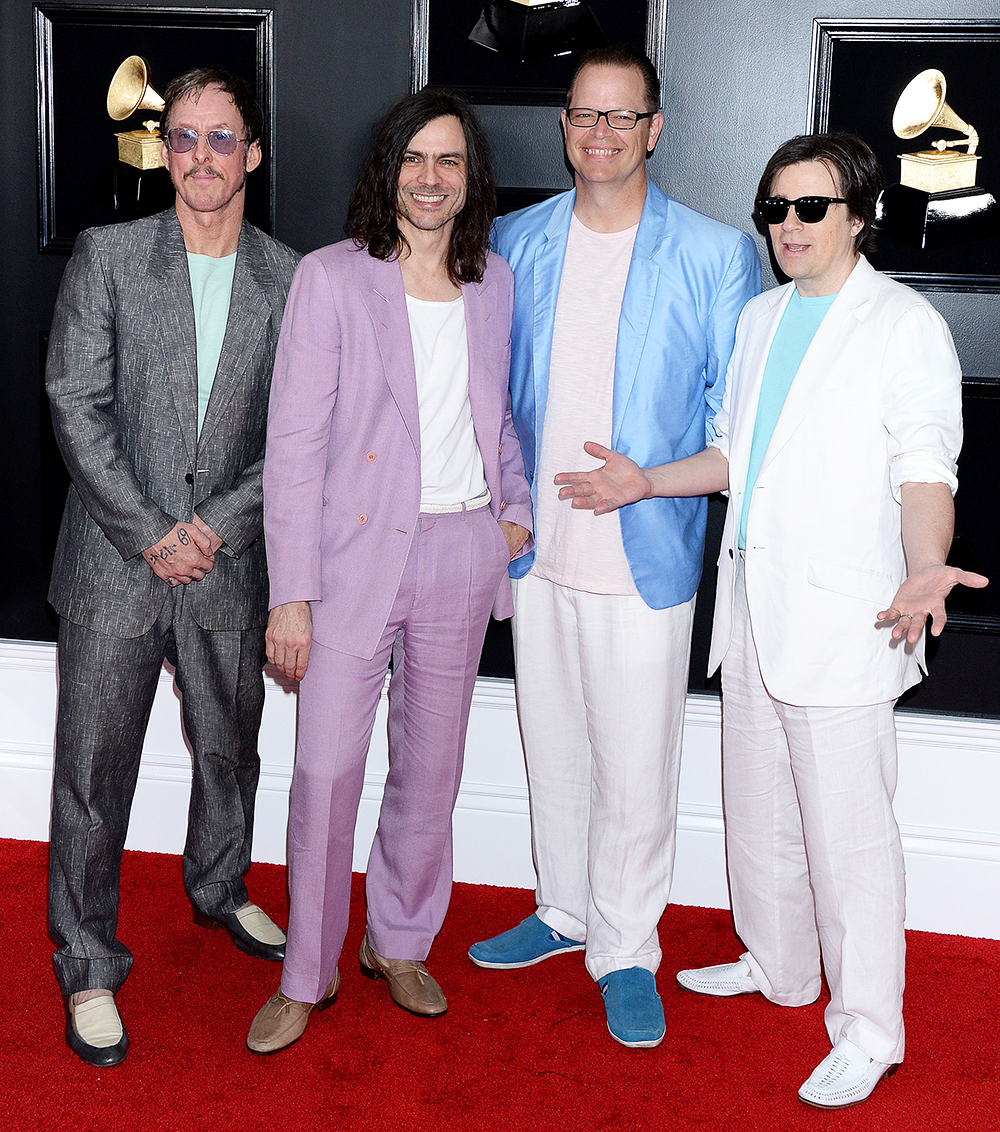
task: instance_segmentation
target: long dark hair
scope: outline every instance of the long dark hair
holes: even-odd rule
[[[454,219],[447,263],[448,275],[454,283],[480,282],[485,271],[491,225],[495,211],[496,195],[487,140],[467,103],[457,94],[444,90],[426,88],[399,101],[377,126],[368,160],[356,186],[349,206],[346,231],[359,247],[367,245],[369,254],[384,261],[399,256],[408,245],[398,226],[397,202],[398,181],[403,158],[413,137],[431,121],[451,115],[460,121],[467,145],[467,180],[465,205]]]
[[[871,255],[875,248],[874,225],[877,197],[884,183],[884,175],[876,155],[860,137],[844,132],[798,135],[781,145],[767,163],[759,183],[757,200],[770,196],[773,183],[783,168],[806,162],[822,162],[832,173],[852,217],[862,221],[864,226],[855,238],[854,252]]]

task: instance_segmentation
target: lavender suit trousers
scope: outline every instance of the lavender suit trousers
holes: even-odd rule
[[[444,919],[452,886],[452,814],[460,782],[469,712],[484,635],[493,603],[509,562],[507,543],[489,508],[438,515],[421,515],[388,622],[371,660],[352,656],[315,642],[300,690],[296,761],[291,788],[288,847],[290,915],[281,991],[295,1001],[317,1002],[335,974],[348,924],[354,834],[370,738],[390,656],[394,656],[389,709],[389,766],[378,826],[367,869],[367,931],[375,953],[388,958],[424,960]]]

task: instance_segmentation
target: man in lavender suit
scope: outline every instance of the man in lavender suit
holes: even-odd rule
[[[449,94],[426,91],[404,98],[383,120],[351,204],[347,228],[354,238],[308,255],[295,276],[280,337],[273,383],[264,478],[265,526],[271,585],[268,657],[287,677],[300,680],[299,726],[289,825],[290,922],[281,987],[254,1018],[247,1044],[255,1053],[273,1053],[301,1037],[311,1011],[331,1004],[339,987],[338,963],[347,927],[354,831],[368,745],[390,655],[395,655],[390,693],[389,772],[367,874],[367,931],[359,953],[363,973],[386,980],[394,1002],[419,1016],[437,1016],[447,1010],[446,998],[423,964],[447,909],[452,881],[451,817],[460,779],[470,703],[487,620],[513,613],[506,565],[530,546],[531,500],[512,419],[507,382],[513,283],[507,264],[487,251],[494,196],[484,139],[466,104]]]

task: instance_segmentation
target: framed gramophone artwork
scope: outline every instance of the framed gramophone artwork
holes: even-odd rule
[[[658,70],[664,59],[667,0],[646,0],[625,4],[617,0],[413,0],[412,90],[418,90],[427,84],[458,89],[472,102],[482,104],[536,105],[561,105],[576,59],[586,50],[612,42],[629,43],[647,51]]]
[[[273,11],[266,9],[152,6],[140,3],[85,6],[39,3],[34,5],[38,130],[38,197],[39,251],[68,255],[79,232],[86,228],[144,216],[170,206],[175,194],[160,160],[159,119],[163,90],[172,77],[208,62],[225,68],[252,84],[264,112],[263,163],[247,182],[246,216],[268,233],[272,230],[273,174],[271,151],[273,84]]]
[[[1000,21],[814,20],[809,130],[847,130],[867,140],[883,166],[887,182],[878,202],[876,220],[878,250],[871,259],[876,268],[920,290],[1000,293],[1000,83]],[[995,445],[1000,422],[1000,380],[966,375],[963,381],[964,437],[951,564],[990,576],[994,582],[983,591],[957,587],[949,597],[946,632],[1000,635],[1000,588],[995,583],[1000,557],[1000,530],[991,519],[995,509]]]
[[[859,135],[872,147],[886,174],[886,186],[879,199],[877,215],[878,250],[872,260],[875,267],[918,289],[1000,292],[1000,70],[1000,20],[814,20],[808,130],[845,130]]]

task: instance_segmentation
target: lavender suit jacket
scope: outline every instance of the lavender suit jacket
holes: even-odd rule
[[[272,607],[300,599],[312,603],[314,641],[350,655],[371,659],[385,628],[411,546],[420,508],[420,434],[414,361],[401,271],[397,262],[378,260],[349,240],[317,250],[302,261],[293,280],[280,335],[272,387],[264,474],[265,528]],[[482,283],[462,286],[468,335],[470,404],[494,516],[531,528],[530,493],[512,420],[508,384],[513,279],[505,261],[491,254]],[[493,615],[504,619],[514,612],[507,576],[498,589]]]

